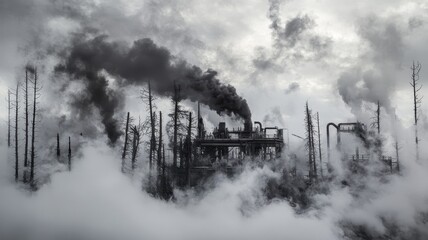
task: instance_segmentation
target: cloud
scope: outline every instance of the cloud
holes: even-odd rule
[[[291,93],[299,90],[300,86],[297,82],[292,82],[287,88],[286,90],[285,88],[285,94],[289,94]]]
[[[291,19],[286,23],[284,31],[283,36],[287,43],[290,47],[294,47],[297,41],[300,40],[301,34],[305,31],[309,29],[314,25],[314,20],[310,19],[308,15],[303,15],[305,16],[296,16],[295,18]]]
[[[279,124],[279,127],[283,127],[285,126],[285,122],[280,109],[279,107],[275,107],[271,109],[270,113],[265,115],[263,119],[263,122],[266,124]]]
[[[381,104],[390,114],[393,109],[391,103],[391,98],[396,89],[397,84],[400,80],[395,74],[402,64],[404,51],[403,38],[404,33],[396,23],[388,19],[379,18],[374,16],[370,16],[359,22],[358,32],[361,37],[363,42],[367,43],[369,47],[365,55],[351,67],[344,71],[338,79],[337,84],[338,90],[344,102],[350,106],[353,113],[359,115],[363,109],[361,109],[363,102],[375,103],[379,100]]]
[[[292,67],[300,62],[307,62],[322,59],[330,53],[332,42],[330,37],[319,33],[315,31],[316,23],[314,19],[307,14],[298,14],[288,19],[284,25],[281,15],[281,9],[282,1],[276,0],[270,0],[268,12],[267,16],[270,21],[270,26],[272,38],[272,44],[271,48],[263,47],[259,47],[255,49],[255,55],[252,62],[257,71],[252,75],[256,77],[264,72],[274,71],[277,74],[283,72]]]

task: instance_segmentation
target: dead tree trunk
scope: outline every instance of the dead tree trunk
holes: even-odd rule
[[[186,142],[187,142],[186,147],[186,166],[185,164],[186,172],[186,185],[189,186],[190,186],[190,167],[192,151],[191,135],[192,121],[192,114],[190,111],[189,116],[189,121],[187,137]]]
[[[31,147],[31,151],[30,170],[30,180],[31,184],[34,184],[35,170],[35,130],[36,124],[35,126],[36,121],[37,101],[37,88],[38,90],[37,81],[37,69],[34,69],[34,80],[33,85],[34,83],[33,102],[33,107],[32,126],[32,130]]]
[[[374,149],[378,156],[379,161],[380,160],[382,159],[383,151],[383,144],[382,139],[380,134],[381,130],[381,118],[380,120],[381,110],[380,101],[377,101],[376,105],[376,109],[377,110],[373,111],[373,115],[371,118],[372,122],[371,123],[371,128],[375,130],[377,133],[374,144]]]
[[[396,141],[395,144],[396,161],[396,169],[399,174],[400,171],[400,166],[399,153],[400,147],[399,149],[398,141]]]
[[[163,144],[163,149],[162,156],[163,154],[162,158],[165,163],[165,158],[166,160],[165,155],[165,144]],[[164,164],[164,163],[163,162],[163,164]]]
[[[382,140],[380,136],[381,125],[380,120],[380,103],[381,102],[377,101],[376,119],[376,123],[378,136],[378,149],[379,159],[382,159],[383,151]],[[392,165],[392,162],[391,163]]]
[[[19,87],[19,83],[18,83],[16,88],[15,97],[15,181],[18,182],[19,178],[19,161],[18,154],[19,150],[18,139],[18,103],[19,91],[18,93]]]
[[[57,133],[57,149],[56,150],[58,151],[56,151],[58,162],[60,159],[60,142],[59,133]]]
[[[173,87],[175,88],[174,97],[174,124],[173,143],[173,168],[176,168],[177,166],[177,143],[178,125],[178,113],[179,109],[178,105],[179,101],[180,87],[176,85]]]
[[[317,171],[316,156],[316,152],[314,136],[314,129],[312,120],[312,118],[310,122],[311,132],[311,137],[312,151],[312,155],[313,171],[314,179],[317,179],[318,176]]]
[[[25,71],[25,137],[24,156],[24,182],[28,181],[27,180],[27,176],[28,160],[28,143],[29,123],[29,112],[28,108],[29,104],[28,93],[28,68],[26,68]]]
[[[166,177],[165,170],[166,172],[165,155],[165,148],[164,144],[162,144],[163,150],[162,168],[162,173],[161,177],[162,181],[162,190],[163,196],[164,198],[168,197],[165,195],[167,194],[166,191]]]
[[[377,131],[379,135],[380,133],[380,127],[381,129],[380,124],[380,103],[378,100],[377,105],[376,115]]]
[[[157,160],[157,164],[158,168],[160,168],[162,163],[162,143],[163,145],[162,138],[162,113],[160,110],[159,115],[159,141],[158,145]]]
[[[8,147],[12,146],[11,145],[11,92],[9,88],[8,90],[8,137],[7,135]]]
[[[321,143],[320,128],[319,117],[319,113],[317,112],[317,122],[318,138],[318,142],[319,158],[319,164],[320,174],[321,178],[323,178],[323,174],[322,161],[322,154]]]
[[[308,155],[309,174],[309,178],[312,183],[312,180],[317,178],[317,173],[315,157],[315,150],[313,129],[312,116],[310,109],[309,111],[308,103],[306,103],[306,120],[306,129],[307,139],[306,137],[307,142],[306,147],[307,145]]]
[[[129,124],[130,114],[128,111],[127,116],[125,131],[125,135],[124,146],[122,156],[122,162],[121,171],[124,172],[125,170],[125,159],[127,151],[128,140]]]
[[[178,151],[179,149],[179,155],[178,153],[180,160],[180,168],[183,168],[184,167],[183,160],[183,141],[181,137],[178,149],[179,147]]]
[[[138,131],[136,130],[137,129],[133,130],[133,135],[132,148],[131,165],[131,170],[134,171],[135,167],[136,158],[138,145],[137,146],[137,141],[139,141]]]
[[[418,132],[418,120],[419,116],[418,111],[420,107],[421,103],[422,97],[418,95],[418,94],[422,87],[423,86],[419,84],[419,73],[421,69],[421,65],[418,61],[416,64],[414,61],[411,67],[412,73],[410,85],[412,86],[413,94],[413,100],[414,120],[415,135],[416,153],[416,159],[419,160],[419,150],[418,143],[419,145]]]
[[[149,104],[150,118],[151,132],[150,149],[150,153],[149,160],[150,168],[152,168],[153,160],[154,153],[156,152],[156,147],[155,128],[155,121],[153,111],[153,105],[152,103],[153,99],[151,91],[151,85],[149,80],[148,84],[149,98],[148,97]]]
[[[131,167],[132,171],[134,171],[136,167],[136,160],[138,153],[140,145],[141,139],[141,124],[140,119],[139,122],[135,125],[130,127],[133,134],[132,141],[132,146],[131,163]]]
[[[68,170],[71,171],[71,138],[69,135],[68,148]]]

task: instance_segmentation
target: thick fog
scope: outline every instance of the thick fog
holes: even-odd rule
[[[319,188],[309,189],[305,193],[310,203],[308,207],[291,204],[291,199],[283,199],[279,198],[267,199],[266,190],[269,182],[273,180],[285,184],[282,179],[282,168],[291,162],[287,157],[262,165],[254,165],[248,164],[242,174],[230,179],[220,174],[212,178],[210,186],[205,192],[199,193],[189,190],[175,192],[176,200],[172,201],[159,200],[141,190],[142,175],[128,176],[120,172],[120,155],[105,144],[106,139],[86,142],[73,161],[73,171],[59,171],[52,174],[49,181],[43,185],[35,192],[30,192],[22,185],[13,182],[12,163],[2,156],[0,178],[0,234],[3,239],[199,239],[373,239],[386,235],[391,239],[425,239],[428,235],[426,226],[428,207],[428,192],[425,187],[428,176],[427,164],[415,161],[411,156],[402,156],[401,174],[392,175],[379,175],[379,167],[375,161],[366,166],[367,175],[350,174],[344,162],[337,160],[333,167],[335,174],[334,179]],[[1,150],[3,156],[7,156],[7,149],[3,144]],[[366,237],[358,235],[361,228],[365,229],[364,234],[370,234]]]

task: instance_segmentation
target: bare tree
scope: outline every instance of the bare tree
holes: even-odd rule
[[[125,135],[124,146],[122,156],[122,164],[121,171],[124,172],[125,160],[126,155],[127,151],[128,137],[128,132],[130,116],[130,114],[128,111],[127,115],[125,131]]]
[[[68,141],[69,139],[68,144],[68,170],[71,171],[71,138],[69,135]]]
[[[163,145],[163,151],[162,153],[163,157],[162,155],[163,161],[163,166],[165,169],[165,159],[166,161],[165,154],[165,144],[161,144]]]
[[[149,160],[151,165],[153,162],[153,157],[156,150],[156,143],[155,130],[156,132],[155,125],[155,120],[153,112],[153,101],[154,99],[151,92],[151,85],[149,80],[148,84],[149,88],[149,96],[148,101],[149,99],[149,104],[150,112],[149,110],[150,118],[151,133],[150,146],[150,156]]]
[[[36,119],[37,107],[38,99],[40,96],[41,87],[38,84],[38,75],[37,68],[30,68],[29,66],[28,70],[33,72],[34,77],[32,81],[33,85],[33,105],[32,122],[32,126],[31,147],[30,168],[30,182],[34,187],[35,185],[35,153],[35,145],[36,125]]]
[[[379,136],[381,127],[380,120],[380,102],[378,101],[377,100],[376,109],[374,112],[372,119],[371,128],[377,129],[376,130]]]
[[[57,133],[57,150],[56,148],[57,152],[56,150],[57,157],[58,162],[60,159],[60,142],[59,133]]]
[[[18,154],[19,150],[18,137],[18,119],[19,99],[19,82],[18,82],[16,87],[15,98],[15,181],[18,182],[19,178],[19,159]]]
[[[7,135],[8,147],[12,146],[11,145],[11,108],[12,110],[11,101],[11,95],[12,93],[10,89],[8,89],[8,137]]]
[[[316,154],[315,152],[314,137],[314,132],[312,119],[312,115],[311,111],[308,106],[308,103],[306,103],[305,114],[306,140],[306,147],[308,151],[308,156],[309,174],[309,178],[311,182],[315,179],[317,178],[317,170],[315,158]]]
[[[377,152],[379,160],[380,159],[382,159],[383,153],[383,140],[380,134],[381,132],[381,121],[380,117],[381,113],[381,108],[380,101],[377,101],[376,106],[376,110],[373,111],[373,115],[371,119],[372,120],[371,127],[371,128],[376,130],[377,134],[374,144],[375,148],[376,153]]]
[[[132,137],[132,141],[131,160],[131,167],[132,171],[134,171],[136,167],[136,159],[139,153],[140,146],[141,142],[143,127],[143,126],[140,119],[139,119],[138,123],[134,125],[131,126]]]
[[[163,152],[162,169],[161,179],[162,189],[162,193],[164,198],[166,198],[167,193],[166,186],[166,172],[165,174],[166,170],[165,157],[165,146],[166,145],[162,144],[163,148]]]
[[[156,110],[156,106],[153,101],[157,99],[152,95],[150,80],[148,83],[148,89],[143,89],[141,92],[141,98],[143,102],[147,105],[149,113],[149,117],[148,121],[150,126],[150,130],[149,149],[149,164],[151,170],[153,163],[153,161],[156,151],[156,114],[153,112]]]
[[[158,168],[160,168],[162,163],[162,148],[163,144],[162,140],[162,113],[160,110],[159,115],[159,134],[158,138],[159,138],[158,144],[157,163]]]
[[[178,139],[185,139],[187,135],[188,127],[186,123],[185,123],[188,119],[189,111],[183,110],[180,104],[181,99],[180,92],[180,87],[176,85],[175,87],[175,91],[174,95],[172,99],[173,108],[172,113],[167,115],[170,117],[170,121],[167,122],[166,127],[166,132],[168,136],[173,152],[173,163],[172,167],[177,169],[178,165],[178,161],[180,158],[180,167],[184,166],[184,158],[181,153],[183,148],[181,148]],[[195,123],[193,126],[197,127]]]
[[[174,85],[174,99],[173,97],[174,105],[174,127],[173,146],[173,167],[176,168],[177,166],[177,145],[178,125],[178,116],[179,112],[180,92],[180,86]]]
[[[395,142],[395,147],[394,145],[396,156],[396,168],[397,172],[400,172],[400,167],[399,152],[400,148],[397,139]]]
[[[413,99],[414,121],[415,134],[416,154],[416,158],[418,161],[419,157],[419,150],[418,143],[419,145],[418,132],[418,125],[419,111],[421,104],[421,103],[423,96],[420,96],[419,93],[422,87],[422,86],[419,82],[419,73],[421,69],[421,64],[418,62],[413,62],[412,66],[411,67],[412,74],[411,75],[411,80],[410,84],[412,88],[413,92]]]
[[[24,182],[27,182],[27,178],[28,160],[28,143],[29,125],[29,108],[28,110],[29,104],[29,96],[28,91],[29,75],[28,77],[29,70],[27,66],[25,69],[25,86],[24,90],[25,102],[25,137],[24,156]]]
[[[188,131],[186,139],[186,145],[185,149],[186,161],[185,167],[186,171],[186,185],[189,186],[190,186],[190,168],[192,152],[192,114],[193,113],[189,112]]]
[[[317,112],[316,116],[317,124],[318,138],[318,142],[319,158],[319,164],[320,174],[321,178],[323,178],[323,174],[322,161],[322,156],[321,143],[320,128],[319,117],[319,113]]]

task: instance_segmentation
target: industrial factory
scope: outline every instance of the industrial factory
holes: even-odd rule
[[[179,177],[181,184],[188,185],[195,185],[203,178],[209,177],[214,172],[221,171],[229,175],[240,171],[242,167],[242,160],[257,157],[263,160],[268,160],[280,157],[285,144],[283,138],[283,129],[276,127],[264,127],[261,122],[255,121],[254,124],[250,121],[245,121],[243,128],[231,129],[227,127],[225,122],[220,122],[210,134],[205,129],[203,120],[198,110],[198,117],[197,134],[194,140],[189,142],[189,138],[182,144],[180,154],[180,163],[174,171]]]

